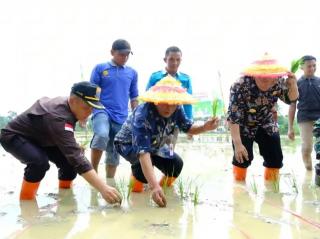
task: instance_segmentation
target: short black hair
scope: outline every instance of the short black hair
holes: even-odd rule
[[[316,61],[316,58],[314,56],[310,55],[306,55],[301,58],[301,63],[303,64],[307,61],[311,61],[312,60]]]
[[[180,52],[182,55],[182,51],[176,46],[171,46],[167,48],[165,52],[165,56],[167,57],[168,56],[170,52],[175,52],[173,53]]]

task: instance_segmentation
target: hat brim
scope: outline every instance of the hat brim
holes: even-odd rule
[[[96,101],[93,102],[93,101],[84,100],[87,104],[96,109],[105,109],[105,107],[100,103],[102,102]]]
[[[189,104],[193,104],[197,102],[197,100],[191,96],[187,94],[173,94],[159,93],[161,94],[153,93],[149,93],[147,92],[138,98],[142,100],[142,101],[157,104],[179,105]]]
[[[118,51],[120,53],[126,54],[131,53],[129,54],[133,55],[133,51],[132,53],[131,49],[123,49],[121,50],[115,50]]]
[[[286,76],[288,76],[289,73],[288,72],[272,73],[260,73],[246,72],[241,73],[246,76],[248,76],[256,78],[261,78],[276,79]]]

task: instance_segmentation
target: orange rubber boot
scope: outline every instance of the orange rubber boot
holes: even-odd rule
[[[278,180],[279,176],[279,168],[265,168],[264,176],[265,180],[270,181],[274,181]]]
[[[132,192],[143,192],[144,188],[143,183],[139,181],[132,175],[131,174],[130,181],[131,181],[130,184],[132,183],[133,184],[132,188]]]
[[[70,189],[72,186],[72,180],[59,180],[59,188],[62,189]]]
[[[162,187],[165,183],[167,187],[171,187],[176,179],[175,177],[170,177],[163,175],[159,183],[159,185]]]
[[[233,167],[233,171],[234,179],[237,181],[245,181],[246,178],[247,168],[242,168],[234,165]]]
[[[35,199],[38,188],[39,188],[40,182],[29,182],[24,179],[23,180],[20,193],[20,200],[31,200]]]

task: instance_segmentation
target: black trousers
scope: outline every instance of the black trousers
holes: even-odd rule
[[[24,172],[24,180],[31,182],[38,182],[44,178],[46,171],[50,168],[49,161],[53,162],[58,168],[58,178],[61,180],[72,180],[76,178],[77,174],[73,167],[69,163],[65,157],[57,147],[41,147],[29,140],[24,137],[19,135],[16,135],[9,140],[1,139],[1,143],[3,147],[6,151],[10,153],[22,163],[26,165]]]
[[[259,127],[259,128],[254,139],[249,138],[241,136],[242,143],[245,147],[248,153],[249,161],[245,161],[242,163],[237,162],[234,155],[232,164],[239,167],[243,168],[247,168],[251,163],[254,157],[253,154],[253,144],[254,142],[258,143],[260,155],[264,158],[263,166],[269,168],[281,168],[283,165],[283,156],[281,146],[280,137],[279,133],[274,134],[269,136],[263,128]],[[234,143],[233,148],[234,150]]]
[[[178,154],[174,153],[173,157],[169,158],[164,158],[157,155],[151,154],[151,156],[152,164],[162,172],[165,176],[172,177],[178,177],[180,174],[182,170],[183,166],[183,161],[181,158]],[[132,152],[132,151],[128,145],[124,146],[118,143],[115,143],[115,148],[120,155],[124,158],[131,163],[131,167],[133,176],[138,180],[144,183],[148,183],[142,171],[141,165],[139,159],[139,155],[136,154]],[[126,150],[126,154],[124,151]]]

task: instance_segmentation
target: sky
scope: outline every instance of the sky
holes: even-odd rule
[[[6,115],[9,110],[20,113],[29,107],[34,101],[43,96],[51,97],[68,95],[73,82],[89,80],[92,69],[97,64],[111,60],[110,51],[114,39],[125,38],[131,43],[133,54],[127,63],[136,69],[139,75],[139,90],[143,92],[151,73],[164,68],[163,58],[166,47],[177,45],[183,51],[183,60],[179,69],[192,77],[193,92],[202,93],[223,92],[223,97],[227,102],[230,86],[239,76],[240,72],[254,60],[268,52],[283,64],[290,67],[290,61],[308,53],[320,58],[320,36],[318,24],[320,20],[317,0],[298,1],[294,0],[226,0],[222,1],[210,0],[164,0],[160,1],[146,0],[126,0],[122,1],[90,0],[46,0],[14,0],[0,2],[0,80],[1,84],[0,105],[0,115]],[[218,70],[221,74],[221,83],[218,79]],[[303,72],[299,71],[297,74],[298,78]]]

